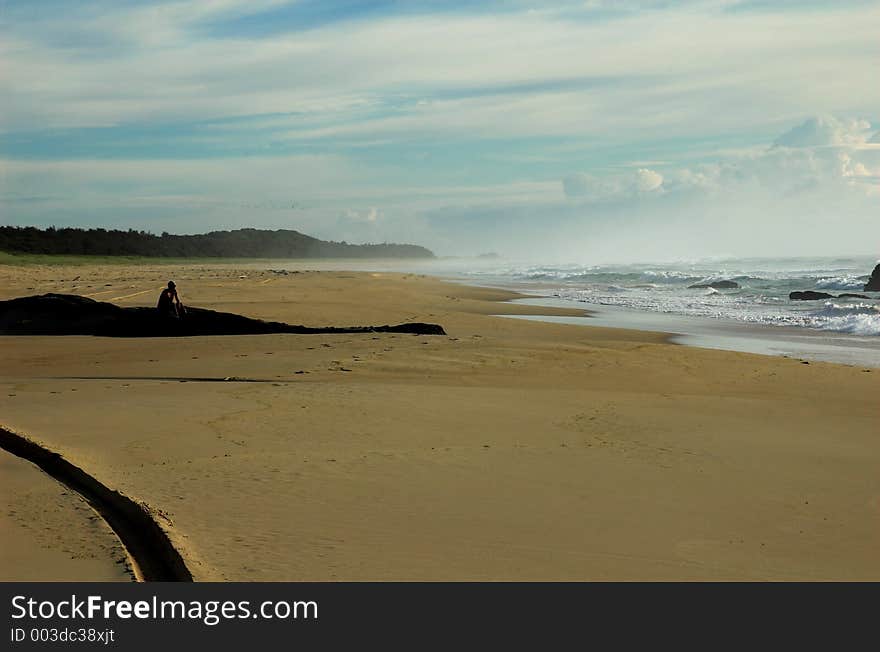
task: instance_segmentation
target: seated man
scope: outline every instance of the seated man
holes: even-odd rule
[[[167,288],[163,289],[158,301],[157,308],[161,317],[175,319],[179,319],[183,312],[183,308],[178,295],[174,281],[169,281]]]

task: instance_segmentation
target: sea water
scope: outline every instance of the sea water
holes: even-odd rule
[[[751,259],[624,265],[541,265],[527,264],[486,267],[466,273],[468,277],[510,282],[556,298],[572,302],[686,316],[729,320],[752,324],[795,327],[865,336],[880,336],[880,294],[862,292],[876,261],[869,257],[852,258],[782,259]],[[816,301],[791,301],[788,294],[799,290],[814,290],[836,295],[847,293],[866,294],[870,299],[838,298]],[[735,289],[690,288],[723,280],[733,281],[740,286]]]

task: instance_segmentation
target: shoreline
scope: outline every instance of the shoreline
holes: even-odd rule
[[[522,287],[514,283],[486,283],[468,278],[437,276],[442,280],[472,287],[481,287],[513,292],[521,296],[506,301],[514,305],[547,308],[546,314],[516,315],[497,313],[497,316],[560,324],[635,330],[666,336],[669,343],[692,347],[788,358],[858,367],[880,368],[880,336],[856,336],[840,332],[798,327],[743,322],[727,319],[656,312],[561,299],[550,294],[540,294],[541,290],[533,285]],[[582,315],[559,315],[552,312],[572,308],[584,310]]]
[[[861,337],[815,329],[756,324],[730,320],[633,310],[595,304],[586,304],[588,314],[581,318],[548,314],[545,321],[552,323],[564,323],[589,327],[599,326],[668,334],[670,342],[686,346],[772,356],[788,357],[858,367],[880,368],[880,337],[868,336]],[[513,300],[524,305],[555,307],[574,303],[548,296],[536,296]],[[542,316],[510,316],[532,320],[542,320]]]
[[[407,272],[399,262],[384,260],[358,267],[361,272],[375,271],[418,274],[463,286],[510,292],[518,295],[505,301],[517,306],[543,307],[551,309],[544,314],[548,319],[543,321],[541,314],[531,313],[521,318],[531,320],[640,331],[666,335],[669,342],[687,346],[772,356],[779,356],[859,367],[880,368],[880,336],[856,335],[838,331],[738,321],[731,319],[657,312],[561,299],[548,293],[558,290],[557,286],[536,285],[533,281],[523,282],[505,281],[499,278],[474,278],[438,269],[433,271],[424,265]],[[317,266],[320,270],[339,271],[345,267],[336,261],[318,261]],[[573,310],[583,311],[580,315],[558,313]],[[287,261],[291,263],[306,261]]]
[[[0,413],[6,426],[34,436],[109,487],[168,516],[161,525],[197,580],[616,580],[877,579],[880,575],[873,524],[880,501],[875,430],[878,377],[850,367],[669,344],[662,333],[495,318],[499,314],[546,314],[545,308],[511,303],[513,292],[454,284],[417,274],[334,271],[279,274],[235,267],[87,268],[86,284],[93,290],[127,295],[174,277],[187,303],[259,318],[320,325],[415,321],[440,323],[449,335],[430,337],[386,333],[193,337],[185,341],[127,338],[18,336],[0,338],[7,366],[0,383]],[[71,289],[65,270],[0,270],[0,296]],[[122,305],[150,305],[151,295],[125,298]],[[260,379],[268,382],[188,382],[216,378]],[[584,310],[566,308],[559,317],[583,317]]]

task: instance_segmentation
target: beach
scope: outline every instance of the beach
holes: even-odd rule
[[[682,346],[663,333],[502,318],[497,315],[584,316],[583,309],[507,303],[520,294],[399,272],[314,271],[315,264],[305,260],[278,274],[263,264],[0,266],[0,299],[54,292],[77,294],[126,306],[154,305],[161,288],[173,277],[184,304],[306,326],[383,325],[414,321],[442,324],[446,336],[381,333],[144,338],[1,336],[0,424],[60,454],[104,484],[147,506],[198,581],[544,580],[880,580],[880,448],[878,440],[880,369]],[[1,547],[15,539],[17,555],[0,557],[0,579],[128,579],[107,531],[83,536],[94,515],[68,495],[47,521],[43,512],[60,486],[39,471],[0,474],[4,514]],[[70,570],[80,557],[108,560],[103,567]],[[53,536],[35,534],[33,523],[50,525]],[[24,464],[0,450],[3,465]]]

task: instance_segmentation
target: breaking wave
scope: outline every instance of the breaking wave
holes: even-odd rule
[[[870,293],[869,300],[837,298],[830,303],[791,301],[788,295],[794,291],[814,290],[836,294],[856,292],[860,294],[876,261],[868,257],[853,258],[781,259],[749,259],[725,261],[721,264],[709,262],[689,262],[662,264],[604,265],[510,265],[474,275],[488,274],[528,284],[544,293],[568,300],[639,310],[723,319],[759,324],[801,327],[857,335],[880,336],[880,294]],[[688,286],[715,283],[720,281],[735,281],[737,288],[692,288]]]

